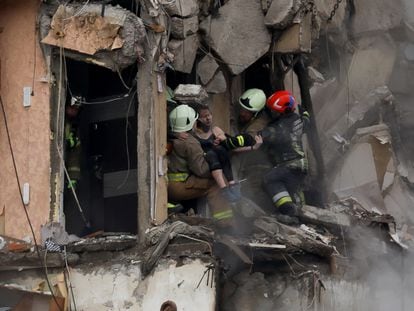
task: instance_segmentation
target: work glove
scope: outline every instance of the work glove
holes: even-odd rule
[[[256,143],[255,138],[248,134],[239,134],[235,136],[234,137],[226,134],[227,139],[222,142],[221,144],[225,146],[228,150],[236,149],[236,148],[248,146],[252,146]]]

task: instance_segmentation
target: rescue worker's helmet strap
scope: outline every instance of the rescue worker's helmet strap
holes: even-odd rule
[[[254,89],[249,89],[247,90],[240,96],[239,100],[239,104],[245,109],[252,112],[257,112],[261,111],[264,107],[266,103],[266,96],[264,92],[260,89],[252,88]]]
[[[194,124],[198,117],[198,115],[193,108],[192,108],[187,105],[179,105],[170,112],[169,117],[170,124],[172,132],[186,132],[192,129]]]
[[[296,110],[295,109],[297,104],[295,99],[291,93],[288,91],[284,90],[282,91],[278,91],[273,94],[268,98],[267,103],[266,103],[268,108],[272,111],[278,112],[279,113],[283,113]]]

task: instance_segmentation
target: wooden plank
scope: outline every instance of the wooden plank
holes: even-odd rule
[[[227,133],[230,133],[230,115],[231,99],[229,91],[223,93],[211,95],[211,101],[210,106],[213,116],[214,124],[222,129]]]
[[[145,54],[150,56],[144,63],[138,65],[138,80],[137,84],[138,102],[138,120],[137,143],[137,164],[138,204],[138,239],[143,242],[145,238],[145,230],[149,227],[151,218],[150,212],[152,207],[151,189],[152,185],[151,174],[151,169],[153,169],[153,164],[151,161],[151,146],[153,139],[151,132],[153,125],[153,109],[154,105],[153,92],[154,86],[156,89],[156,80],[154,72],[152,70],[153,64],[153,60],[150,48],[146,43],[145,48]]]

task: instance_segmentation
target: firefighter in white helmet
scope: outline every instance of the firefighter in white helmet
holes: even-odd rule
[[[271,210],[272,204],[262,186],[262,175],[269,170],[272,166],[265,151],[262,147],[251,152],[237,153],[232,157],[232,163],[234,172],[238,180],[245,180],[241,184],[241,189],[242,195],[252,200],[257,204],[267,210]],[[258,135],[263,128],[265,128],[271,119],[264,109],[266,102],[266,96],[262,89],[253,88],[245,91],[239,98],[239,112],[237,133],[247,133],[254,137]]]
[[[214,218],[222,224],[228,224],[232,222],[233,214],[231,206],[223,199],[215,182],[212,178],[209,165],[205,158],[205,155],[200,143],[191,133],[198,116],[194,109],[186,105],[179,105],[170,112],[169,116],[169,120],[172,133],[170,141],[172,145],[172,149],[168,157],[169,162],[168,167],[168,192],[169,202],[177,203],[182,201],[194,199],[206,196]]]

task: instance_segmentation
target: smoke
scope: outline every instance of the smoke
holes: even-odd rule
[[[367,294],[363,301],[358,304],[358,310],[371,311],[412,311],[414,303],[414,254],[405,250],[394,244],[389,242],[389,237],[383,229],[375,228],[368,228],[356,227],[350,232],[351,244],[351,270],[346,273],[353,273],[354,280],[364,285],[367,289]]]
[[[410,23],[414,23],[414,2],[411,0],[403,0],[404,6],[405,7],[404,14],[406,20]]]

